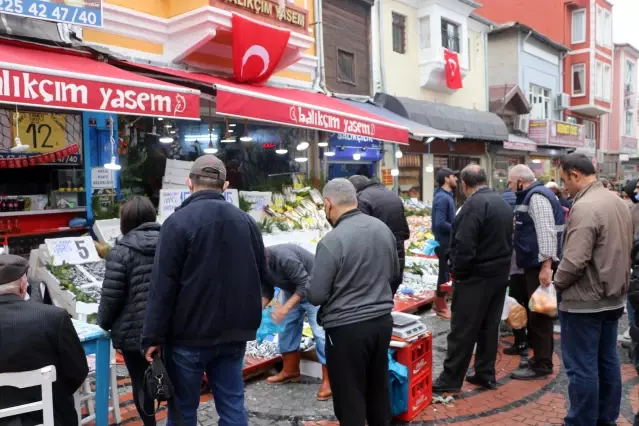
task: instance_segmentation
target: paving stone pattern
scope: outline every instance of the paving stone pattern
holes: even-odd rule
[[[426,408],[412,424],[421,425],[436,425],[453,424],[462,426],[473,425],[562,425],[568,404],[567,379],[562,369],[560,358],[561,349],[558,334],[555,335],[555,372],[549,379],[526,382],[511,380],[509,376],[518,366],[521,358],[503,355],[500,351],[512,342],[512,337],[504,327],[501,334],[496,369],[499,388],[494,391],[486,391],[466,383],[453,403],[447,405],[435,404]],[[266,383],[263,377],[246,383],[246,405],[252,426],[337,426],[330,401],[318,402],[315,396],[320,380],[305,378],[301,383],[273,386]],[[639,409],[639,378],[628,357],[627,350],[620,347],[619,352],[622,363],[622,375],[624,389],[619,426],[632,424],[634,415]],[[437,377],[441,371],[446,352],[446,340],[449,329],[449,322],[440,320],[428,312],[422,315],[422,320],[433,333],[433,376]],[[118,366],[118,373],[123,425],[135,426],[142,425],[132,402],[130,383],[124,367]],[[211,395],[202,395],[198,418],[199,426],[217,425],[218,420]],[[157,417],[161,426],[166,424],[166,411],[162,410]],[[628,324],[625,315],[620,324],[620,335]]]

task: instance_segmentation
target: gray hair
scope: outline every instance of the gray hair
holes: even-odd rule
[[[360,175],[353,175],[355,176],[351,176],[348,180],[352,183],[355,188],[357,192],[359,192],[365,188],[370,182],[370,181],[366,176]]]
[[[357,204],[357,199],[356,190],[352,183],[348,180],[343,178],[337,178],[328,182],[323,189],[323,197],[336,206],[351,206]]]
[[[525,182],[531,182],[536,180],[536,177],[534,173],[528,166],[521,164],[514,166],[511,170],[509,174],[509,178],[512,177],[518,178]]]
[[[26,278],[26,274],[17,280],[8,283],[2,284],[0,286],[0,295],[17,294],[21,293],[20,292],[20,288],[23,280],[24,279]]]

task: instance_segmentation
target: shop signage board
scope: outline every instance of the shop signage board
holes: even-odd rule
[[[281,7],[278,0],[217,0],[217,4],[221,4],[239,10],[247,11],[259,17],[274,21],[279,21],[300,29],[306,30],[308,27],[307,11],[286,0],[285,6]]]
[[[103,5],[102,0],[0,0],[0,14],[8,14],[37,19],[74,24],[82,26],[99,27],[103,27]]]
[[[160,191],[160,199],[158,211],[158,215],[162,218],[165,219],[174,213],[175,209],[181,205],[192,193],[189,191],[174,189],[164,189]],[[226,200],[239,208],[239,201],[238,190],[234,189],[228,189],[223,194]]]
[[[552,120],[531,120],[529,124],[529,130],[528,137],[540,145],[581,148],[585,148],[585,134],[583,125],[569,123]]]
[[[17,112],[3,109],[0,112],[0,159],[33,159],[37,157],[44,160],[36,164],[48,164],[52,163],[59,164],[80,165],[82,161],[82,117],[78,114],[62,114],[31,112]],[[29,146],[29,150],[23,153],[14,154],[9,151],[14,145],[15,136],[19,136],[22,144]],[[78,147],[77,152],[67,152],[63,155],[55,155],[74,145]],[[69,149],[66,151],[76,151]]]
[[[100,189],[111,189],[115,188],[115,184],[114,171],[102,167],[91,168],[91,182],[93,190]]]
[[[330,148],[334,150],[335,154],[328,161],[353,161],[352,157],[358,148],[361,157],[360,161],[378,161],[383,158],[383,154],[381,153],[382,143],[381,141],[368,137],[351,135],[340,133],[335,133],[330,136],[329,143]]]
[[[59,266],[65,263],[76,265],[87,263],[101,261],[94,244],[92,237],[88,236],[83,237],[72,237],[53,239],[45,239],[45,243],[54,266]]]
[[[266,215],[264,212],[264,208],[272,203],[272,192],[246,191],[239,191],[239,197],[241,197],[252,204],[251,209],[248,213],[255,219],[258,221],[262,220]]]
[[[638,142],[637,138],[628,137],[626,136],[622,136],[621,139],[621,151],[627,153],[637,153],[638,149],[637,142]]]

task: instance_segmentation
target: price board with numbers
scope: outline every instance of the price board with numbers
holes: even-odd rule
[[[38,113],[13,113],[14,133],[16,132],[15,124],[17,120],[17,133],[14,137],[19,135],[22,143],[30,147],[29,151],[38,153],[55,151],[66,147],[66,114]]]
[[[103,7],[102,0],[0,0],[0,14],[5,13],[25,17],[73,24],[92,27],[103,27]]]
[[[53,239],[45,239],[45,244],[51,257],[51,261],[54,266],[59,266],[65,263],[75,265],[101,261],[94,244],[93,239],[88,235],[83,237],[72,237]]]

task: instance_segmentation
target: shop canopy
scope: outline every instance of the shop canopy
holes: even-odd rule
[[[463,135],[459,134],[451,133],[426,126],[401,116],[385,108],[378,106],[371,102],[362,102],[344,99],[340,99],[340,101],[347,104],[383,118],[408,128],[413,139],[426,139],[432,137],[442,139],[452,139],[463,138]]]
[[[200,91],[164,82],[121,69],[103,62],[93,59],[83,52],[68,49],[44,47],[40,45],[0,40],[0,103],[59,109],[164,117],[200,120]]]
[[[494,113],[483,111],[452,106],[445,104],[400,97],[394,97],[387,94],[376,94],[375,103],[381,105],[397,114],[408,118],[413,121],[438,129],[463,135],[463,138],[503,142],[508,139],[508,130],[502,119]]]
[[[536,142],[528,138],[512,134],[509,134],[507,141],[504,141],[504,148],[507,149],[536,152],[538,148]]]
[[[394,123],[385,118],[355,107],[323,94],[291,89],[241,84],[207,74],[184,71],[140,64],[131,64],[137,67],[210,86],[216,88],[216,111],[218,115],[332,132],[366,137],[401,144],[408,144],[409,129],[403,125]]]

